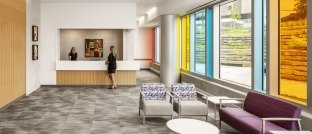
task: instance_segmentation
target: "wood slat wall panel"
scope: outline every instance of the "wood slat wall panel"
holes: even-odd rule
[[[26,0],[0,0],[0,61],[0,108],[15,100],[17,98],[25,94],[26,90],[26,49]]]
[[[109,85],[111,84],[110,80],[106,71],[57,71],[57,85]],[[136,85],[136,71],[116,71],[116,75],[117,85]]]

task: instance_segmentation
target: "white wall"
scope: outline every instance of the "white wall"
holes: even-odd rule
[[[93,29],[93,28],[97,29],[101,28],[102,29],[132,29],[136,27],[136,3],[44,3],[41,5],[42,13],[42,23],[49,23],[60,28],[89,28]]]
[[[136,29],[136,4],[132,3],[42,3],[41,6],[41,28],[40,32],[41,40],[41,47],[39,52],[41,65],[40,66],[41,85],[56,85],[56,78],[55,63],[58,58],[59,60],[59,52],[60,48],[59,43],[59,29]]]
[[[41,43],[40,45],[41,36],[39,36],[38,42],[33,42],[32,39],[32,25],[35,25],[40,27],[40,2],[39,4],[38,0],[27,0],[26,3],[26,95],[28,95],[40,87],[40,74],[39,76],[40,68],[40,61],[38,60],[32,60],[32,45],[39,45],[39,52],[41,49]],[[39,58],[41,58],[40,56],[39,54]]]

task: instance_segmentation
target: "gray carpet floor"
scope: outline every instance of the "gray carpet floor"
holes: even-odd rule
[[[14,103],[8,107],[0,111],[0,133],[7,134],[167,134],[166,123],[170,118],[161,117],[149,118],[146,119],[146,125],[142,125],[142,118],[138,114],[138,105],[140,85],[144,82],[159,82],[159,76],[149,71],[139,71],[137,74],[137,86],[127,87],[119,87],[115,90],[108,90],[107,87],[42,87],[28,96],[25,97]],[[233,129],[225,124],[224,124],[221,130],[221,133],[238,133]],[[196,119],[205,120],[205,117],[196,117]],[[211,120],[210,123],[217,124]],[[211,114],[213,109],[210,109]]]

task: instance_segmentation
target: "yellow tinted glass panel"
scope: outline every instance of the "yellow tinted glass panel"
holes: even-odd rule
[[[306,0],[280,0],[280,32],[280,42],[279,46],[280,54],[280,84],[279,95],[283,98],[294,102],[306,105],[307,101],[307,9]]]
[[[177,47],[176,52],[176,58],[177,56],[179,60],[181,57],[180,58],[181,52],[181,35],[180,37],[181,29],[181,19],[182,18],[178,17],[176,19],[176,37],[177,35],[176,39],[177,45],[176,43]],[[179,72],[181,65],[181,64],[179,61],[177,64],[177,68],[176,68]]]
[[[182,17],[182,37],[181,35],[182,39],[181,38],[182,42],[182,49],[181,47],[182,51],[182,55],[181,53],[182,61],[182,69],[184,70],[188,70],[189,72],[190,68],[190,16],[188,15],[184,17]]]

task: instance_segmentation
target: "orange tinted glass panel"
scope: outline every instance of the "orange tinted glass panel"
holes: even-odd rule
[[[280,83],[279,95],[283,98],[295,102],[306,105],[307,99],[307,11],[306,0],[279,0],[280,8],[280,32],[279,30],[280,36],[279,48],[280,52],[279,56],[280,58],[280,69],[279,73],[280,79]]]

